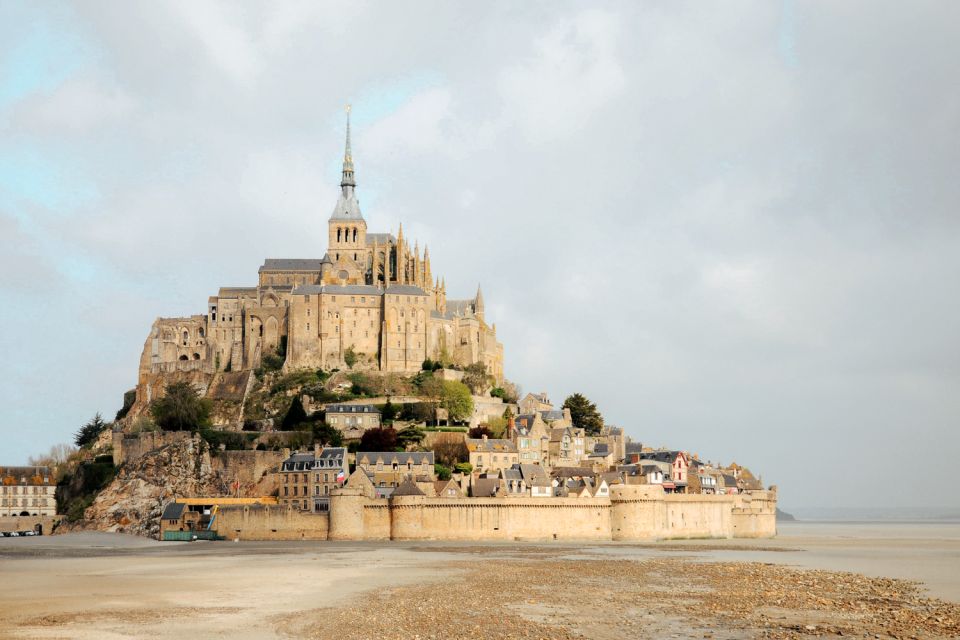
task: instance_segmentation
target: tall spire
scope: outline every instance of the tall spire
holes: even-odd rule
[[[355,187],[354,169],[352,157],[351,144],[350,113],[352,108],[351,105],[346,105],[346,136],[345,151],[343,165],[341,186],[346,191],[346,187]]]

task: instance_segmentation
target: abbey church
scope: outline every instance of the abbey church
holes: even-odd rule
[[[425,359],[443,360],[464,366],[481,361],[498,382],[503,380],[503,348],[496,336],[496,327],[487,323],[483,297],[479,286],[473,299],[448,300],[445,280],[434,277],[427,248],[421,253],[417,242],[411,247],[400,226],[397,234],[369,233],[357,199],[348,113],[340,195],[328,222],[328,252],[319,259],[266,259],[260,268],[256,287],[224,287],[208,299],[206,314],[177,318],[159,318],[153,324],[141,358],[140,375],[184,371],[217,372],[255,369],[267,353],[285,357],[284,369],[314,368],[345,369],[348,354],[356,357],[355,369],[410,373],[419,371]]]

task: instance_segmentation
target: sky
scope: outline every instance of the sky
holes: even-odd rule
[[[445,277],[450,298],[472,297],[479,283],[505,351],[505,374],[527,391],[547,391],[556,404],[575,391],[595,400],[607,421],[645,444],[685,449],[708,461],[744,463],[780,490],[780,506],[960,506],[948,457],[960,451],[960,102],[960,4],[949,2],[383,2],[186,2],[62,3],[0,2],[0,432],[0,463],[18,464],[64,440],[97,411],[111,417],[135,383],[139,356],[154,318],[201,313],[218,286],[252,286],[264,257],[322,257],[339,181],[346,103],[353,104],[353,148],[361,207],[371,231],[397,231],[428,245],[434,273]]]

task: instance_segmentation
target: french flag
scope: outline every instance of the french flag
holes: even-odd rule
[[[338,473],[336,477],[336,482],[342,484],[345,480],[345,474],[344,470],[341,469]]]

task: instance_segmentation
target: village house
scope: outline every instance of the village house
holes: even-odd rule
[[[521,414],[515,418],[512,433],[510,434],[517,449],[519,463],[524,464],[546,465],[549,447],[549,428],[538,412],[530,414]]]
[[[312,452],[288,452],[278,471],[278,499],[281,504],[298,510],[318,512],[327,511],[329,507],[329,495],[334,488],[343,485],[349,469],[346,448],[340,447],[322,448],[317,444]]]
[[[409,479],[418,482],[432,482],[436,480],[434,465],[434,452],[357,452],[356,457],[356,468],[366,473],[380,496],[389,497],[393,492],[404,480]]]
[[[533,414],[545,411],[553,411],[553,405],[547,396],[546,391],[538,394],[528,393],[519,402],[519,410],[521,414]]]
[[[359,440],[366,431],[381,427],[381,415],[378,409],[373,404],[332,404],[325,408],[325,422],[340,431],[346,440]]]
[[[579,466],[586,456],[585,447],[585,434],[583,429],[566,427],[550,429],[550,435],[548,457],[549,467],[568,467]]]
[[[511,440],[505,439],[494,439],[484,435],[478,439],[467,438],[465,442],[469,455],[469,461],[475,472],[483,473],[494,472],[509,468],[519,462],[517,448]]]
[[[658,450],[644,453],[640,461],[641,465],[651,462],[669,463],[669,473],[666,473],[662,485],[667,492],[685,493],[688,482],[687,476],[690,458],[682,451]]]

